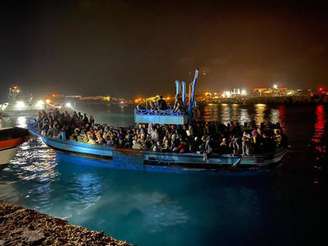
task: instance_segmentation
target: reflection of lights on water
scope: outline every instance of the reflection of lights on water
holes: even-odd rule
[[[75,193],[74,194],[74,198],[81,204],[89,206],[94,204],[99,198],[101,194],[102,190],[101,180],[100,180],[98,176],[93,173],[84,173],[80,175],[79,175],[76,180],[75,187],[77,192]]]
[[[255,105],[255,121],[257,125],[259,125],[264,122],[265,116],[266,104],[262,104],[260,103]]]
[[[16,125],[19,127],[21,127],[26,128],[27,126],[27,120],[25,116],[19,116],[16,121]]]
[[[238,111],[239,107],[238,109],[239,105],[237,104],[232,104],[232,116],[230,121],[234,121],[232,122],[238,121],[239,117],[239,109]]]
[[[280,122],[280,113],[278,109],[271,109],[270,115],[270,119],[271,123],[277,124],[276,123]]]
[[[203,115],[205,121],[217,121],[219,118],[219,108],[217,104],[215,104],[209,103],[211,104],[207,104],[204,108]]]
[[[283,128],[285,127],[286,117],[286,106],[284,105],[280,105],[278,109],[279,111],[279,121],[280,123]]]
[[[228,104],[221,104],[222,108],[221,117],[221,122],[224,124],[226,124],[230,122],[231,120],[231,109]]]
[[[325,128],[326,119],[325,118],[325,109],[323,105],[318,105],[316,108],[316,120],[314,128],[315,128],[314,137],[313,135],[312,141],[318,143],[320,142],[324,134]]]
[[[242,123],[242,126],[245,122],[249,122],[250,121],[250,117],[248,111],[248,109],[242,109],[240,110],[240,114],[239,121],[241,125]]]
[[[17,153],[14,159],[10,160],[10,170],[14,171],[17,175],[16,178],[20,183],[24,182],[23,183],[31,181],[28,186],[26,192],[28,193],[24,196],[31,202],[36,204],[34,208],[47,212],[51,202],[51,195],[52,189],[51,182],[55,179],[58,174],[56,167],[55,151],[51,149],[45,147],[41,140],[37,140],[37,142],[33,141],[28,141],[19,146]]]
[[[273,123],[280,123],[283,128],[285,124],[286,110],[285,106],[280,106],[276,109],[272,109],[265,104],[261,103],[254,105],[254,110],[244,106],[240,104],[232,104],[222,103],[220,104],[208,104],[204,107],[203,116],[204,120],[209,121],[213,121],[220,122],[226,124],[232,122],[238,122],[243,125],[245,122],[248,123],[254,120],[257,125],[261,124],[262,122],[269,121]]]
[[[132,194],[129,199],[134,209],[138,209],[140,211],[144,214],[144,222],[149,229],[153,232],[160,231],[164,227],[168,227],[178,225],[187,224],[190,218],[187,212],[180,204],[172,200],[165,194],[155,192],[153,193],[140,193]],[[127,210],[131,210],[131,205],[128,205]]]

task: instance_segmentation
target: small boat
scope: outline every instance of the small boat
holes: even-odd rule
[[[122,162],[118,166],[121,168],[146,170],[147,169],[156,169],[160,170],[167,169],[193,170],[198,171],[219,171],[217,170],[233,171],[248,170],[246,171],[270,170],[278,165],[287,152],[285,148],[278,149],[271,153],[267,153],[259,155],[252,155],[246,156],[226,154],[224,155],[216,154],[212,154],[206,157],[202,154],[196,153],[169,153],[146,151],[112,147],[105,145],[90,144],[67,140],[55,139],[43,136],[33,127],[29,125],[29,131],[34,135],[40,137],[45,144],[54,149],[58,150],[82,155],[99,159],[109,159],[113,161],[112,163],[117,163]],[[129,165],[122,165],[122,163],[126,163]]]
[[[8,128],[0,129],[0,165],[7,164],[14,157],[16,153],[17,147],[19,145],[25,141],[25,138],[28,134],[28,130],[23,128],[15,127],[11,127],[13,128]]]

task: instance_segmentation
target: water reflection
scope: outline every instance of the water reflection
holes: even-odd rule
[[[231,115],[231,106],[227,104],[221,104],[221,121],[223,124],[227,124],[228,123],[232,120]]]
[[[26,128],[27,126],[27,121],[28,117],[26,116],[16,116],[12,117],[6,117],[0,118],[0,130],[1,128],[17,126],[19,127]]]
[[[18,178],[24,180],[37,180],[38,182],[42,182],[52,180],[56,177],[55,166],[56,166],[55,155],[55,151],[52,149],[45,146],[40,139],[35,140],[33,139],[22,144],[19,148],[15,158],[10,161],[11,169],[19,174]]]
[[[316,118],[314,129],[314,134],[312,138],[312,141],[315,143],[319,143],[324,135],[325,131],[326,118],[325,117],[325,109],[324,105],[317,105],[315,110]]]
[[[56,170],[57,163],[55,157],[55,151],[45,146],[40,139],[33,139],[24,143],[19,147],[15,158],[11,160],[7,168],[2,170],[9,179],[15,181],[15,183],[30,183],[29,187],[20,187],[20,192],[21,196],[19,199],[25,201],[26,205],[33,204],[33,207],[42,211],[45,212],[49,211],[52,203],[51,198],[52,189],[51,184],[56,179],[59,174]],[[11,193],[10,189],[6,189],[2,194]]]
[[[27,120],[26,116],[19,116],[18,118],[17,116],[16,125],[16,126],[24,128],[28,127],[27,126]]]
[[[203,116],[206,121],[215,121],[215,120],[220,118],[219,111],[220,113],[219,106],[220,105],[214,104],[208,104],[205,108],[204,113],[203,111]]]
[[[327,141],[325,141],[326,135],[325,131],[326,123],[326,116],[325,109],[324,105],[317,105],[315,111],[316,119],[315,117],[314,132],[312,138],[312,148],[313,148],[312,152],[314,155],[315,165],[313,166],[319,170],[321,170],[322,168],[326,169],[327,167]],[[318,183],[317,179],[315,182]]]
[[[285,106],[279,106],[278,108],[270,107],[270,108],[265,104],[257,104],[253,106],[255,107],[241,105],[237,104],[210,104],[205,106],[203,112],[203,116],[204,120],[209,121],[217,121],[226,124],[232,121],[242,124],[246,122],[250,122],[254,120],[258,125],[265,121],[269,121],[273,123],[277,123],[280,122],[284,127],[284,123],[286,115],[285,110],[286,112]]]
[[[280,115],[279,109],[271,109],[270,112],[270,122],[274,123],[275,124],[279,122],[280,122],[280,117],[279,113]]]
[[[287,110],[285,105],[281,105],[278,107],[279,113],[279,117],[280,123],[283,127],[284,129],[286,126],[286,112]]]
[[[231,120],[235,122],[239,120],[239,110],[240,112],[239,107],[239,105],[237,104],[233,104],[231,105],[232,109]]]
[[[266,105],[264,104],[255,104],[255,119],[254,119],[257,125],[259,125],[264,122],[265,116]]]
[[[93,173],[83,173],[83,174],[75,177],[74,176],[75,180],[72,180],[72,197],[76,203],[77,204],[81,207],[81,206],[85,208],[89,207],[93,205],[100,199],[102,191],[102,187],[100,178],[96,175]]]
[[[240,109],[240,112],[239,123],[243,125],[245,122],[248,122],[250,117],[247,109],[243,108],[244,109]]]

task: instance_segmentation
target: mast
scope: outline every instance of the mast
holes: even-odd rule
[[[182,105],[185,106],[186,106],[186,82],[184,81],[182,81],[181,85],[182,93],[181,91],[182,95]]]
[[[179,96],[181,88],[180,85],[180,83],[177,79],[175,82],[176,88],[175,103],[177,103]]]
[[[189,105],[188,112],[191,117],[192,115],[192,111],[195,105],[195,91],[199,75],[199,70],[198,67],[195,71],[194,78],[190,85],[190,86],[189,90],[192,90],[188,92],[190,93],[189,101]]]

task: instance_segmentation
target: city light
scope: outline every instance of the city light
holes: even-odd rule
[[[223,97],[227,97],[227,98],[231,97],[231,92],[227,90],[228,91],[224,91],[222,95]]]
[[[134,101],[135,104],[138,104],[142,102],[143,100],[143,98],[136,98]]]
[[[26,108],[26,105],[24,101],[17,101],[15,105],[15,108],[18,110],[22,110]]]
[[[273,89],[278,89],[278,84],[273,84]]]
[[[43,109],[44,105],[45,104],[43,100],[38,100],[35,105],[35,108],[39,109],[39,110]]]
[[[48,104],[52,101],[50,99],[46,99],[46,103]]]
[[[70,102],[66,102],[65,105],[66,108],[73,109],[73,107],[71,103]]]
[[[247,90],[246,89],[242,89],[241,91],[241,95],[244,96],[248,95],[247,94]]]

